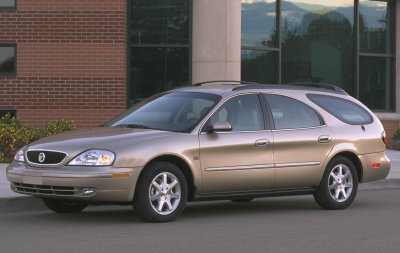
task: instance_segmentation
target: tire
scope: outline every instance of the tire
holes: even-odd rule
[[[340,156],[331,160],[328,165],[325,171],[321,182],[319,186],[316,190],[314,194],[314,198],[319,206],[325,209],[331,210],[335,210],[344,209],[351,205],[356,195],[358,188],[358,177],[355,166],[349,159],[345,157]]]
[[[187,182],[183,173],[177,166],[169,162],[155,162],[147,166],[144,171],[138,182],[133,205],[136,212],[141,219],[150,222],[169,222],[175,220],[183,211],[186,205],[188,192]]]
[[[42,199],[47,208],[57,213],[77,213],[81,211],[87,207],[88,206],[87,204],[72,200],[54,199],[50,199],[44,198],[46,199]]]
[[[230,201],[236,203],[244,203],[252,201],[254,198],[250,197],[246,197],[248,198],[244,197],[242,198],[238,197],[238,198],[231,199]]]

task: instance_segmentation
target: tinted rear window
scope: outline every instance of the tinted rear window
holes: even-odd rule
[[[373,122],[373,119],[369,112],[367,111],[359,105],[355,103],[348,100],[342,98],[325,95],[313,94],[308,94],[307,97],[312,101],[337,118],[342,121],[348,124],[354,125],[358,125],[369,124]]]

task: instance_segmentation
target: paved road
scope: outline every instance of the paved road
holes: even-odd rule
[[[20,198],[9,200],[15,202],[0,206],[0,252],[14,253],[35,252],[45,253],[66,252],[122,252],[126,253],[137,252],[177,252],[184,253],[196,252],[209,253],[238,252],[242,253],[249,252],[353,252],[373,253],[380,252],[399,252],[400,244],[400,189],[360,191],[354,203],[349,209],[341,211],[331,211],[321,210],[314,202],[312,196],[286,197],[261,199],[248,203],[232,203],[227,201],[195,203],[190,205],[177,221],[164,224],[151,224],[141,222],[129,207],[108,206],[104,207],[90,207],[82,213],[63,215],[51,213],[35,203],[36,199],[28,198],[24,201]]]

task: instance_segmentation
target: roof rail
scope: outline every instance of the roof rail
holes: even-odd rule
[[[259,89],[294,89],[298,90],[302,89],[317,90],[324,90],[328,92],[332,92],[339,93],[344,95],[348,95],[349,94],[339,87],[333,85],[321,83],[303,82],[298,82],[294,83],[274,84],[264,84],[254,83],[237,87],[236,87],[232,90],[238,90]]]
[[[259,84],[255,82],[246,81],[232,80],[213,80],[211,81],[206,81],[193,84],[192,86],[202,86],[204,84],[208,84],[219,83],[223,85],[240,84]]]
[[[314,88],[318,88],[332,90],[339,92],[344,93],[348,95],[348,93],[341,88],[337,86],[330,84],[321,83],[305,82],[294,82],[292,83],[284,83],[284,85],[292,86],[309,87]]]

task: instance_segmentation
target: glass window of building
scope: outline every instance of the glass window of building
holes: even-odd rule
[[[360,0],[359,5],[359,23],[360,45],[360,52],[377,53],[392,53],[393,49],[392,47],[393,39],[392,27],[393,25],[393,5],[392,1],[388,1],[364,0]]]
[[[392,111],[394,107],[394,17],[394,13],[396,1],[391,0],[251,0],[242,0],[242,80],[246,80],[267,83],[312,82],[327,83],[339,86],[374,110]],[[376,98],[367,95],[377,94]]]
[[[129,99],[128,104],[133,104],[158,92],[170,89],[188,83],[189,79],[190,40],[189,29],[191,10],[191,0],[131,0],[130,3],[130,67]]]
[[[241,58],[242,63],[241,70],[243,80],[256,82],[263,83],[277,83],[277,79],[278,71],[277,73],[278,54],[277,52],[265,50],[241,50]],[[247,78],[243,79],[243,76]]]
[[[16,0],[0,0],[0,9],[3,8],[15,8]]]
[[[265,83],[274,83],[278,82],[278,55],[277,18],[276,11],[277,5],[275,0],[242,0],[242,34],[241,41],[243,49],[241,53],[242,61],[241,74],[244,78],[243,80]]]
[[[354,0],[328,1],[306,0],[284,0],[282,3],[281,28],[282,34],[281,38],[282,58],[282,82],[313,82],[328,83],[340,86],[350,93],[354,94],[354,48],[354,4]]]
[[[394,84],[393,76],[394,68],[394,56],[393,51],[394,33],[393,29],[394,23],[394,3],[390,0],[372,1],[374,0],[360,0],[359,5],[359,59],[359,99],[368,106],[376,110],[390,111],[394,106]],[[370,94],[374,94],[372,97]]]
[[[16,56],[15,58],[16,51],[15,46],[11,45],[0,45],[0,76],[15,76],[16,74]]]

